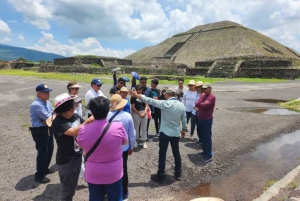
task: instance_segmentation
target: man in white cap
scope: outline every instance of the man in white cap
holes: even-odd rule
[[[94,78],[91,82],[91,88],[85,95],[85,101],[86,105],[88,105],[91,98],[94,98],[100,96],[106,97],[102,92],[101,90],[100,92],[101,85],[102,87],[102,83],[99,78]],[[92,111],[88,110],[88,117],[92,116],[91,112]]]
[[[48,88],[48,86],[44,84],[39,84],[36,88],[37,97],[31,105],[30,109],[31,125],[30,130],[34,141],[35,141],[37,153],[36,162],[36,166],[35,181],[41,183],[48,183],[51,181],[45,175],[55,172],[49,169],[49,167],[52,157],[54,144],[53,140],[53,136],[52,129],[47,126],[46,121],[48,117],[50,117],[53,110],[51,103],[49,101],[50,93],[53,89]]]
[[[176,89],[167,89],[164,95],[167,100],[159,100],[153,99],[144,95],[139,94],[135,91],[130,91],[131,96],[140,99],[148,104],[161,109],[161,122],[159,140],[159,162],[157,174],[151,175],[151,179],[156,182],[163,182],[165,178],[164,176],[165,170],[166,154],[168,147],[170,141],[175,162],[175,170],[174,175],[176,180],[181,180],[181,171],[182,173],[181,164],[181,158],[179,148],[179,143],[180,133],[183,138],[187,129],[186,118],[186,114],[184,105],[175,97]],[[182,123],[182,130],[180,131],[180,120]]]
[[[212,143],[212,131],[213,115],[216,99],[215,95],[212,92],[212,85],[208,82],[203,84],[202,89],[205,91],[201,95],[197,102],[196,101],[195,107],[198,108],[198,126],[200,127],[202,134],[202,138],[203,136],[202,142],[203,152],[198,153],[198,155],[202,157],[201,161],[206,162],[210,162],[213,160]]]

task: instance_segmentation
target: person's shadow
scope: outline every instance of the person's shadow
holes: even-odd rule
[[[35,175],[31,175],[27,176],[23,178],[16,184],[15,189],[19,191],[25,191],[37,188],[39,185],[39,183],[34,181]]]
[[[53,200],[58,201],[56,200],[60,200],[60,184],[48,184],[46,187],[45,191],[40,195],[38,195],[34,198],[31,200],[38,201]]]

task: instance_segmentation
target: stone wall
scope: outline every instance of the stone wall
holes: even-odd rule
[[[293,61],[291,60],[248,60],[244,61],[241,67],[246,68],[281,68],[293,66]]]
[[[34,66],[34,64],[32,63],[1,63],[0,65],[0,69],[16,69],[29,68]]]
[[[296,78],[300,76],[300,69],[285,69],[287,68],[282,69],[276,68],[278,69],[265,69],[267,68],[262,69],[256,68],[251,68],[253,69],[247,68],[249,69],[239,69],[237,73],[236,72],[236,77],[240,77],[257,78],[278,78],[283,79],[281,78],[288,79],[292,79]]]
[[[69,58],[64,58],[54,59],[54,63],[55,65],[64,66],[70,66],[74,64],[97,64],[102,67],[107,66],[126,65],[132,66],[132,62],[131,60],[115,58],[101,57],[67,57]]]
[[[206,76],[208,69],[202,68],[189,68],[191,69],[186,69],[186,75],[193,76]]]
[[[82,67],[66,67],[50,65],[41,65],[39,71],[40,72],[50,72],[71,73],[78,73],[99,74],[111,74],[111,68],[107,67],[88,67],[90,68]],[[185,75],[187,70],[183,69],[175,69],[171,68],[159,69],[154,68],[138,67],[123,67],[121,71],[123,72],[121,73],[129,74],[133,71],[134,71],[140,74],[157,75]]]
[[[213,61],[198,61],[200,62],[195,62],[195,67],[198,68],[196,67],[207,68],[207,69],[215,62]]]

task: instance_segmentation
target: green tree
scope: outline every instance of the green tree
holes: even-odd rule
[[[26,62],[26,58],[22,57],[19,57],[17,60],[17,61],[22,62]]]

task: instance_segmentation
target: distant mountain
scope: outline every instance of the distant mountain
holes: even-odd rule
[[[16,60],[20,57],[22,57],[26,59],[26,60],[33,61],[45,60],[46,61],[53,61],[53,59],[58,58],[63,58],[65,57],[57,54],[43,52],[35,50],[18,47],[11,46],[2,44],[0,44],[0,60]]]

